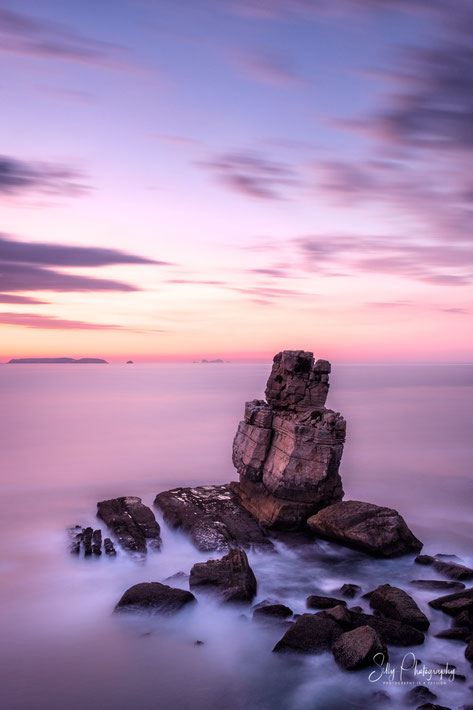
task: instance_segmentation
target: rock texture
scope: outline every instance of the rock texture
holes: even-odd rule
[[[333,645],[332,652],[337,663],[343,668],[347,670],[356,670],[371,665],[376,654],[382,654],[382,663],[387,662],[387,652],[386,647],[375,630],[368,626],[361,626],[340,635]]]
[[[374,609],[382,613],[383,615],[410,625],[422,631],[426,631],[431,623],[426,616],[419,608],[415,601],[403,590],[388,584],[384,584],[375,589],[370,596],[370,606]]]
[[[451,579],[459,581],[473,579],[473,569],[458,563],[450,561],[448,562],[437,558],[441,556],[434,557],[427,555],[419,555],[415,560],[416,564],[427,565],[431,565],[435,570]]]
[[[324,360],[314,361],[313,353],[302,351],[284,351],[275,356],[271,373],[266,388],[266,401],[256,400],[246,403],[244,419],[240,422],[233,444],[233,462],[240,476],[240,482],[232,487],[240,497],[242,503],[264,526],[285,529],[296,529],[302,527],[309,516],[325,506],[340,500],[344,495],[338,470],[342,456],[346,425],[342,416],[324,407],[329,386],[330,364]]]
[[[153,547],[159,549],[161,543],[160,528],[151,509],[144,505],[139,497],[127,496],[99,502],[97,516],[103,520],[116,537],[121,546],[128,551],[143,553],[147,553],[147,540],[151,541]]]
[[[315,535],[331,541],[357,549],[374,556],[385,557],[397,556],[418,551],[422,548],[422,544],[413,534],[397,511],[370,503],[355,501],[344,501],[326,507],[308,519],[307,524],[309,528]]]
[[[272,549],[273,546],[267,535],[256,520],[243,508],[238,497],[231,489],[229,484],[223,485],[211,485],[192,488],[177,488],[160,493],[156,496],[154,504],[162,511],[164,519],[171,527],[180,528],[187,532],[198,549],[202,551],[223,551],[236,546]]]
[[[227,555],[219,559],[194,564],[190,573],[189,584],[190,588],[205,588],[218,594],[222,602],[250,602],[256,594],[257,586],[256,579],[248,561],[246,553],[239,549],[231,549]]]
[[[134,585],[125,592],[115,607],[115,612],[133,612],[146,611],[163,614],[171,614],[181,610],[185,606],[196,601],[194,595],[188,591],[175,588],[156,582],[146,582]]]
[[[332,619],[323,613],[313,614],[306,613],[300,616],[297,620],[286,632],[274,647],[273,652],[280,652],[317,653],[330,650],[334,642],[343,632],[340,626]]]

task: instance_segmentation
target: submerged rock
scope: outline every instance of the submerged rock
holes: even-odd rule
[[[422,544],[413,534],[397,511],[393,509],[359,501],[343,501],[327,507],[308,519],[307,524],[310,530],[317,536],[364,552],[379,557],[393,557],[414,552],[422,549]]]
[[[266,391],[267,401],[255,400],[246,403],[244,419],[240,422],[233,444],[233,462],[240,476],[240,483],[233,485],[233,490],[240,496],[242,504],[265,526],[283,529],[296,529],[302,527],[309,516],[321,508],[343,498],[343,489],[338,471],[345,439],[345,421],[339,414],[325,408],[330,364],[322,360],[314,361],[313,353],[302,351],[284,351],[275,356]]]
[[[88,556],[92,555],[92,545],[93,529],[90,527],[88,527],[83,530],[81,540],[84,552],[84,556]]]
[[[426,631],[430,625],[428,618],[420,609],[412,597],[411,597],[403,590],[385,583],[373,591],[370,597],[370,606],[387,617],[401,621],[422,631]]]
[[[171,614],[181,610],[185,606],[196,601],[194,595],[188,591],[175,588],[156,582],[146,582],[134,585],[125,592],[115,607],[115,612],[132,612],[145,611],[163,614]]]
[[[211,485],[192,488],[177,488],[160,493],[156,496],[154,504],[162,511],[164,519],[171,527],[180,528],[187,532],[198,549],[204,551],[223,551],[236,546],[272,549],[273,545],[265,532],[254,518],[242,506],[239,498],[231,489],[229,484],[223,485]]]
[[[291,651],[301,653],[317,653],[331,650],[334,641],[344,632],[340,626],[332,619],[323,613],[311,614],[307,613],[301,615],[278,642],[273,649],[274,652],[287,652]]]
[[[257,586],[256,579],[248,561],[246,553],[239,549],[231,549],[227,555],[219,559],[194,564],[190,572],[189,585],[191,589],[197,587],[207,589],[218,594],[222,602],[250,602],[256,594]]]
[[[102,531],[98,529],[93,531],[92,540],[92,552],[99,557],[102,553]]]
[[[70,553],[76,555],[80,554],[80,550],[83,532],[83,528],[79,524],[68,529],[69,541],[69,549]]]
[[[416,628],[397,620],[355,611],[351,610],[352,622],[355,627],[367,625],[375,629],[385,644],[403,647],[422,644],[425,639],[424,634]]]
[[[257,620],[268,619],[285,619],[293,615],[293,611],[287,606],[281,603],[274,603],[269,600],[265,600],[253,607],[253,619]]]
[[[139,497],[126,496],[99,502],[97,516],[103,520],[116,537],[121,546],[128,551],[143,553],[147,553],[147,540],[151,541],[153,546],[158,550],[161,544],[160,528],[151,509],[144,505]]]
[[[115,548],[111,539],[107,537],[107,538],[104,539],[104,549],[106,554],[110,556],[116,556],[116,552]]]
[[[421,589],[443,590],[460,590],[465,588],[465,584],[461,582],[448,581],[438,580],[412,580],[408,583]]]
[[[473,569],[461,564],[451,561],[447,562],[441,559],[427,555],[419,555],[415,560],[416,564],[431,565],[437,571],[443,574],[451,579],[459,581],[473,579]]]
[[[329,609],[335,607],[339,605],[346,605],[346,601],[331,597],[322,596],[316,595],[309,595],[306,600],[306,607],[314,609]]]
[[[436,699],[437,695],[428,688],[422,685],[418,685],[410,690],[406,695],[406,699],[409,704],[414,705]]]
[[[451,616],[457,616],[462,612],[473,608],[473,588],[470,588],[434,599],[429,602],[429,606],[435,609],[440,610]]]
[[[369,626],[362,626],[342,634],[337,638],[333,645],[332,652],[337,663],[343,668],[347,670],[356,670],[371,665],[374,661],[374,657],[378,654],[382,655],[382,663],[386,662],[388,657],[386,647],[375,630]]]
[[[362,589],[359,585],[351,583],[346,583],[337,591],[343,596],[350,599],[362,593]]]

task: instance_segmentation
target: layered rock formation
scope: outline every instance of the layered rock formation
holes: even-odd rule
[[[233,482],[232,487],[246,509],[266,527],[296,529],[304,524],[308,517],[324,507],[341,500],[343,493],[339,470],[347,424],[341,415],[325,407],[329,384],[330,364],[324,360],[314,361],[313,353],[302,351],[284,351],[275,356],[265,393],[267,401],[255,400],[246,403],[244,419],[240,422],[233,444],[233,462],[240,476],[239,484]]]
[[[147,552],[147,541],[155,549],[159,549],[161,544],[160,528],[152,511],[142,503],[141,498],[132,496],[126,496],[99,502],[97,506],[97,517],[104,521],[124,549],[130,552],[137,552],[143,554]]]

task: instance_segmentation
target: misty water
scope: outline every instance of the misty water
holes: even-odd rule
[[[167,365],[10,365],[0,366],[1,425],[0,430],[1,476],[1,707],[10,710],[186,710],[311,710],[376,707],[373,693],[383,689],[392,697],[391,708],[404,708],[405,687],[370,681],[367,669],[351,674],[338,670],[330,654],[304,656],[272,654],[271,649],[285,630],[279,625],[263,628],[250,620],[249,608],[225,608],[200,593],[196,605],[173,618],[113,616],[112,609],[126,588],[140,581],[160,581],[211,556],[197,551],[185,536],[162,525],[163,551],[149,552],[145,560],[134,559],[120,550],[116,558],[79,559],[68,554],[66,528],[75,524],[96,526],[96,501],[122,495],[139,495],[150,507],[157,492],[176,486],[226,482],[236,478],[231,461],[231,443],[246,400],[262,396],[270,365],[207,364]],[[334,367],[327,405],[343,413],[349,425],[341,472],[347,497],[397,507],[428,553],[454,553],[473,565],[472,405],[473,365],[341,365]],[[359,583],[365,592],[386,581],[409,590],[408,580],[435,576],[430,568],[415,566],[411,557],[381,562],[323,541],[295,548],[278,543],[277,553],[249,553],[259,586],[257,601],[273,596],[300,614],[308,593],[332,593],[346,582]],[[450,619],[426,606],[437,592],[415,591],[416,598],[433,623],[424,645],[414,649],[425,664],[449,661],[468,679],[431,686],[441,704],[455,709],[473,699],[470,666],[464,661],[464,643],[435,639],[433,633],[450,625]],[[407,649],[392,649],[391,662],[399,662]]]

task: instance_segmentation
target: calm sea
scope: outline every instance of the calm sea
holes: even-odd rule
[[[0,656],[2,707],[12,710],[244,710],[321,710],[374,707],[373,692],[384,689],[393,697],[392,707],[402,707],[405,688],[369,682],[367,670],[350,675],[338,671],[330,655],[297,658],[272,654],[270,649],[282,634],[281,628],[261,628],[241,617],[242,610],[224,609],[204,597],[193,610],[169,620],[115,618],[110,612],[126,587],[140,581],[160,581],[178,571],[188,572],[194,562],[209,557],[196,551],[184,536],[163,526],[163,550],[139,562],[122,553],[115,559],[73,559],[67,552],[66,527],[75,524],[94,524],[96,501],[120,495],[139,495],[150,506],[157,492],[174,486],[224,482],[236,477],[231,461],[232,440],[246,400],[262,396],[270,366],[221,364],[167,365],[0,365],[1,585],[2,627]],[[341,469],[346,497],[397,507],[429,553],[454,553],[473,564],[473,415],[473,365],[362,366],[334,366],[328,404],[348,419],[348,437]],[[280,545],[277,555],[251,554],[251,562],[259,582],[258,600],[274,596],[301,613],[308,593],[331,593],[345,582],[359,582],[365,591],[385,581],[405,586],[409,579],[433,574],[426,568],[412,567],[412,559],[378,562],[323,542],[300,551]],[[430,638],[419,650],[423,662],[447,660],[466,672],[462,644]],[[453,708],[473,699],[467,683],[454,683],[435,689],[441,703]],[[435,593],[423,592],[416,598],[430,615],[434,632],[449,625],[447,618],[425,606]],[[393,651],[393,662],[402,657],[402,649]]]

